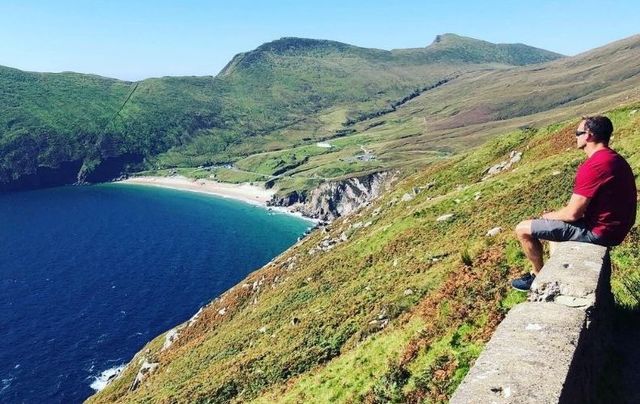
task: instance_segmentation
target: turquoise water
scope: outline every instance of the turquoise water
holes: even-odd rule
[[[0,402],[79,402],[93,393],[103,372],[123,365],[149,340],[192,316],[203,305],[290,246],[311,224],[306,221],[239,202],[193,193],[133,185],[108,184],[96,186],[56,188],[29,192],[0,194]]]

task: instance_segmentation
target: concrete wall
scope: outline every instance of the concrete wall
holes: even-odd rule
[[[551,256],[532,286],[528,301],[520,304],[513,308],[498,327],[482,353],[451,399],[450,403],[594,403],[594,391],[604,357],[605,347],[609,340],[610,325],[609,321],[613,303],[610,287],[610,264],[608,250],[604,247],[583,243],[568,242],[554,244]]]

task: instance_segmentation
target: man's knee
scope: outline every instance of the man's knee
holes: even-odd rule
[[[518,238],[526,238],[531,237],[532,232],[531,227],[532,221],[530,220],[526,220],[521,222],[516,226],[515,231],[516,234]]]

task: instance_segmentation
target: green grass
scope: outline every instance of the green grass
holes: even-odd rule
[[[110,386],[92,399],[96,402],[120,401],[137,402],[182,400],[197,401],[292,401],[326,399],[341,402],[417,401],[445,402],[458,385],[505,313],[524,298],[509,288],[509,280],[520,274],[527,265],[510,230],[522,219],[565,204],[570,194],[575,168],[585,156],[573,148],[576,119],[533,131],[516,131],[506,134],[471,152],[434,163],[425,169],[409,175],[379,200],[350,217],[336,220],[326,231],[315,232],[205,308],[199,321],[184,334],[174,348],[161,352],[153,348],[149,354],[160,362],[160,370],[135,392],[128,392],[123,381]],[[637,228],[631,237],[611,254],[614,265],[614,294],[619,305],[639,310],[636,292],[640,281],[633,273],[638,263]],[[630,114],[637,104],[611,111],[617,131],[613,146],[627,157],[637,172],[640,116]],[[523,158],[512,169],[482,181],[486,168],[508,157],[512,149],[523,151]],[[344,233],[349,239],[326,252],[315,249],[327,237],[337,239]],[[403,194],[432,183],[409,202],[399,200]],[[505,230],[493,238],[484,237],[487,230],[500,225]],[[447,212],[456,215],[450,222],[437,222],[435,218]],[[135,371],[135,365],[122,376],[129,381]],[[228,310],[224,316],[216,314],[223,306]]]
[[[421,321],[417,319],[400,328],[392,330],[381,335],[375,335],[346,354],[341,356],[326,366],[310,372],[296,380],[295,387],[284,392],[277,389],[262,396],[255,402],[264,403],[280,402],[285,403],[310,402],[342,402],[350,398],[364,396],[373,386],[376,379],[384,375],[388,367],[387,358],[391,355],[399,355],[404,347],[410,340],[422,327]]]
[[[264,175],[244,172],[238,171],[232,169],[222,168],[215,168],[212,172],[216,181],[231,183],[247,183],[262,182],[266,181],[270,178]]]
[[[281,193],[307,191],[310,183],[386,170],[415,170],[477,145],[498,134],[526,127],[537,128],[618,102],[639,84],[633,72],[634,39],[608,47],[590,56],[553,61],[558,55],[520,45],[497,45],[448,34],[427,48],[387,51],[360,48],[335,42],[285,38],[237,56],[219,76],[150,79],[135,83],[78,74],[41,74],[0,67],[0,171],[0,186],[40,173],[43,167],[62,170],[62,162],[80,162],[84,177],[89,178],[113,157],[126,156],[121,170],[137,171],[233,164],[245,174],[222,171],[220,179],[232,182],[265,180],[261,175],[284,174],[271,182]],[[451,77],[448,83],[430,89],[394,109],[389,105]],[[384,111],[390,112],[348,126],[353,117]],[[376,158],[365,164],[357,160],[365,146]],[[330,141],[334,148],[325,150],[314,145],[319,141]],[[548,62],[543,67],[516,67],[533,62]],[[117,113],[130,93],[130,101]]]
[[[33,73],[0,66],[0,185],[7,186],[30,175],[38,175],[43,167],[61,170],[63,163],[80,162],[87,179],[111,158],[123,157],[132,161],[145,157],[144,163],[120,169],[131,171],[209,165],[233,162],[256,153],[287,149],[336,136],[350,115],[383,107],[393,100],[404,97],[418,87],[428,85],[456,72],[549,60],[559,56],[542,50],[517,46],[495,45],[466,38],[450,37],[434,51],[420,49],[394,53],[380,50],[360,48],[335,42],[288,38],[268,43],[252,51],[236,56],[218,77],[169,77],[148,79],[135,83],[95,76],[72,73]],[[270,164],[266,163],[258,172],[265,174]]]

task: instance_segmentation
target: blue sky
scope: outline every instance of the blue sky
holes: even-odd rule
[[[197,0],[113,1],[14,1],[0,0],[0,64],[30,71],[74,71],[132,80],[168,75],[215,75],[237,53],[253,49],[263,43],[285,36],[331,39],[360,46],[384,49],[422,47],[431,43],[436,34],[450,32],[494,42],[519,42],[570,55],[576,54],[640,32],[640,1],[464,1],[337,1],[331,0],[317,1],[250,1],[246,0],[202,1]]]

